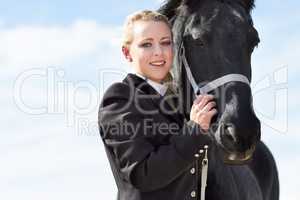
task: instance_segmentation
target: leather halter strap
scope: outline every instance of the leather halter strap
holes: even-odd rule
[[[206,94],[227,83],[235,81],[238,82],[242,82],[248,85],[250,85],[250,82],[247,77],[241,74],[228,74],[220,77],[208,83],[201,87],[199,87],[195,80],[193,74],[192,76],[191,70],[186,58],[185,53],[185,49],[182,42],[181,42],[180,49],[182,61],[183,66],[184,65],[187,75],[189,81],[192,86],[194,93],[196,96],[200,94]]]

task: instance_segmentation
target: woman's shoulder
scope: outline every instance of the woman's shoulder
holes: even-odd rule
[[[120,115],[125,116],[124,113],[128,113],[130,110],[130,113],[135,113],[137,109],[136,108],[134,102],[134,97],[136,93],[136,90],[135,85],[128,81],[128,77],[127,77],[121,82],[116,82],[110,85],[103,94],[99,109],[99,122],[103,123],[114,120],[119,119]]]
[[[129,73],[123,80],[122,82],[118,82],[114,83],[108,87],[103,96],[103,99],[112,98],[128,98],[134,95],[135,91],[137,90],[137,86],[144,82],[145,84],[146,82],[142,79],[133,74]]]
[[[116,82],[109,86],[108,88],[103,95],[103,99],[114,98],[120,98],[125,97],[125,98],[129,96],[130,94],[130,89],[129,85],[123,82]]]

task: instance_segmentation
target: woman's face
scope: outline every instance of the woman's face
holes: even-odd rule
[[[161,82],[165,77],[169,71],[171,67],[173,59],[173,48],[171,31],[169,27],[164,22],[150,21],[136,21],[133,26],[132,35],[132,42],[128,50],[128,55],[126,57],[134,68],[137,73],[141,74],[150,79],[157,82]]]

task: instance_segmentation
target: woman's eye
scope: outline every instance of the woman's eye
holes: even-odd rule
[[[150,47],[153,45],[150,43],[143,43],[139,46],[145,48]]]
[[[172,44],[172,42],[170,41],[164,41],[160,43],[163,44],[161,45],[168,46]]]

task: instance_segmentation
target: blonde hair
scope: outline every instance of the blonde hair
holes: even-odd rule
[[[129,15],[126,19],[123,27],[122,46],[128,48],[130,45],[133,39],[133,35],[132,31],[134,22],[139,21],[154,21],[161,22],[165,23],[171,30],[171,25],[168,20],[166,16],[155,11],[148,10],[144,10],[142,11],[138,11],[134,13]]]

